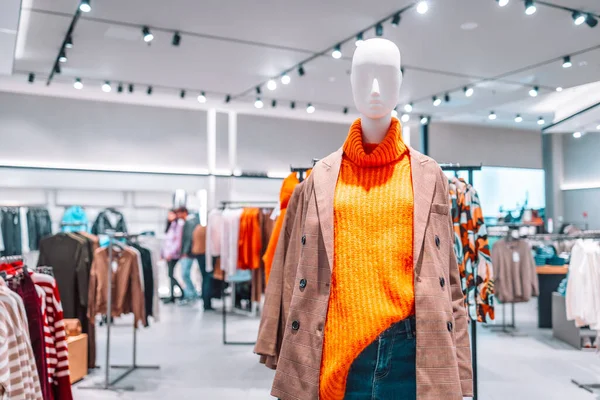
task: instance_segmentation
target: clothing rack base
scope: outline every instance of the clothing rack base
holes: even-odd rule
[[[580,388],[585,390],[593,394],[594,394],[595,390],[593,389],[600,389],[600,384],[596,383],[592,384],[585,384],[581,383],[574,379],[572,379],[571,382]]]

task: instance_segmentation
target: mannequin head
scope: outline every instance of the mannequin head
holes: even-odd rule
[[[398,47],[391,41],[379,38],[374,38],[365,41],[355,49],[352,64],[351,81],[355,106],[364,118],[372,119],[391,118],[391,111],[398,105],[400,87],[402,83],[401,62],[401,56]]]

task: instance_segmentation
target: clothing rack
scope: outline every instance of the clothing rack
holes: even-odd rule
[[[477,400],[478,396],[478,381],[477,358],[477,320],[470,319],[471,335],[471,348],[472,360],[473,382],[473,400]],[[468,180],[471,185],[473,185],[474,179],[474,171],[480,171],[482,168],[482,164],[477,166],[471,165],[462,165],[459,163],[448,163],[439,165],[443,171],[455,171],[453,172],[466,171],[468,174]]]
[[[306,172],[311,169],[313,168],[311,167],[296,167],[290,166],[290,171],[294,173],[297,173],[299,181],[302,182],[306,179]]]
[[[135,387],[131,386],[121,387],[114,386],[119,382],[137,369],[146,369],[157,370],[161,367],[157,365],[141,365],[137,364],[137,321],[134,320],[133,339],[133,356],[131,365],[110,365],[110,347],[112,316],[112,280],[113,246],[117,246],[123,248],[123,244],[114,239],[126,239],[147,234],[146,233],[135,235],[108,230],[104,233],[109,237],[108,251],[109,261],[108,269],[107,298],[107,332],[105,362],[105,373],[104,382],[86,387],[81,387],[81,389],[107,390],[116,391],[134,391]],[[111,381],[110,376],[110,368],[119,369],[127,370]]]
[[[225,285],[222,284],[221,293],[223,305],[222,306],[222,340],[224,345],[255,345],[257,342],[249,342],[227,341],[227,314],[226,302]],[[241,206],[274,206],[276,203],[272,201],[221,201],[221,209],[224,209],[232,205]],[[231,282],[232,292],[232,311],[235,312],[235,299],[236,291],[235,282]],[[258,304],[252,303],[252,312],[242,314],[253,317],[257,315]]]

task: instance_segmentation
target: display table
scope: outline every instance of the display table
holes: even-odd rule
[[[561,281],[565,278],[568,271],[568,265],[562,266],[556,266],[547,265],[543,266],[538,266],[536,269],[538,276],[539,285],[538,308],[538,328],[552,328],[552,293],[556,291]]]

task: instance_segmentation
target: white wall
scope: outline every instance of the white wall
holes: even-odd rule
[[[429,128],[429,155],[441,163],[459,163],[465,165],[479,165],[527,168],[542,168],[542,156],[541,133],[536,131],[518,130],[480,125],[466,125],[450,123],[432,123]],[[413,135],[413,143],[420,140],[419,135]]]

